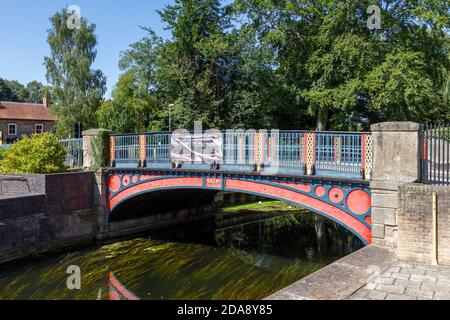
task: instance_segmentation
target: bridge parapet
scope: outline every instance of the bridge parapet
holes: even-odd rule
[[[372,168],[372,137],[371,133],[345,132],[328,132],[261,130],[231,130],[226,132],[214,131],[208,131],[204,133],[175,132],[116,135],[110,136],[110,167],[115,168],[130,169],[134,168],[163,169],[179,168],[211,171],[256,172],[269,175],[286,174],[304,176],[313,176],[336,177],[370,180]]]

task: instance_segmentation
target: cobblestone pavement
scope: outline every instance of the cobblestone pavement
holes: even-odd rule
[[[349,297],[350,300],[450,300],[450,267],[438,267],[407,262],[396,262],[379,275],[375,275],[365,286]]]

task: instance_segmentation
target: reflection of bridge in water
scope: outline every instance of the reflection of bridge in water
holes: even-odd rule
[[[337,222],[355,234],[366,244],[371,243],[371,201],[369,183],[372,165],[372,137],[370,133],[285,131],[211,131],[205,134],[191,134],[187,132],[114,135],[110,137],[110,159],[108,204],[111,214],[132,199],[156,192],[172,190],[197,190],[239,192],[288,202],[302,207]]]

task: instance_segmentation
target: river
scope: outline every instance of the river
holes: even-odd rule
[[[0,268],[0,299],[43,299],[47,300],[74,299],[91,300],[108,298],[108,276],[111,271],[123,285],[141,299],[149,300],[170,299],[216,299],[220,300],[237,299],[262,299],[350,253],[362,247],[362,243],[343,228],[327,221],[327,251],[318,253],[312,214],[302,209],[278,202],[260,202],[226,208],[217,213],[213,228],[200,228],[194,225],[190,232],[175,232],[163,235],[153,234],[133,239],[119,240],[114,243],[91,247],[81,250],[36,259]],[[81,290],[68,290],[66,282],[68,277],[67,268],[72,265],[79,266],[81,271]]]

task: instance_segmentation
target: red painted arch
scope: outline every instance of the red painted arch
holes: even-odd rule
[[[344,211],[332,205],[304,194],[299,193],[276,186],[263,184],[255,182],[230,179],[227,178],[225,188],[248,193],[256,193],[265,195],[269,197],[273,197],[296,203],[322,213],[346,226],[351,229],[360,236],[367,241],[369,245],[371,242],[371,230],[357,219]]]
[[[316,212],[324,215],[338,222],[351,230],[369,244],[371,243],[371,229],[354,217],[343,210],[335,206],[321,200],[305,194],[283,188],[283,184],[279,186],[237,179],[227,178],[225,181],[225,190],[247,193],[257,194],[271,198],[288,201],[311,209]],[[128,188],[120,192],[109,200],[109,209],[113,209],[122,202],[137,195],[155,190],[171,188],[204,188],[202,177],[181,177],[179,178],[169,178],[145,182]],[[295,189],[306,191],[304,185]]]

